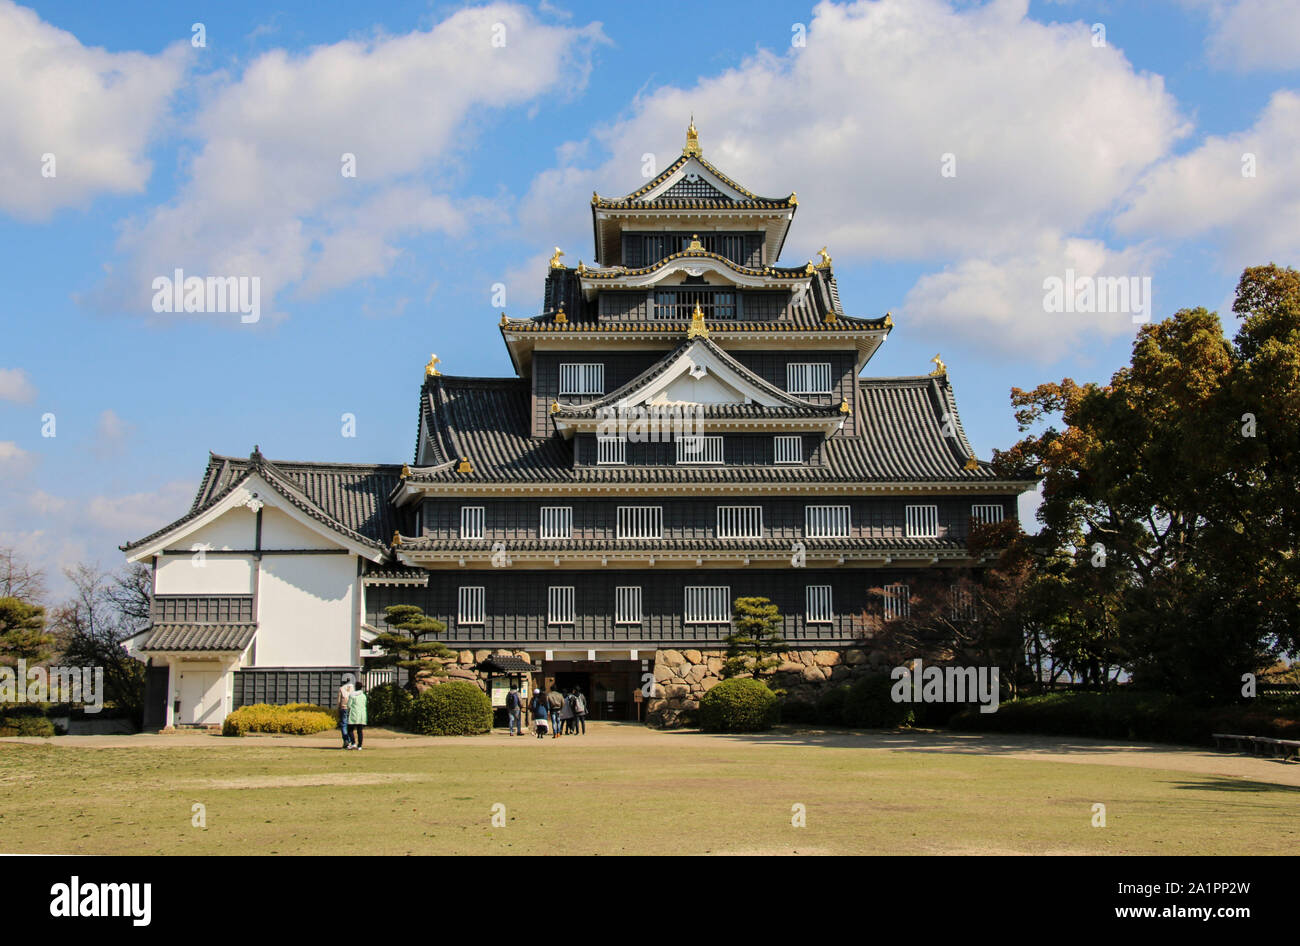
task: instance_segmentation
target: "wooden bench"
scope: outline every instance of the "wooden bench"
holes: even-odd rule
[[[1238,734],[1212,733],[1218,750],[1226,747],[1235,752],[1249,752],[1254,755],[1280,756],[1285,760],[1296,759],[1300,762],[1300,740],[1290,740],[1271,737]]]

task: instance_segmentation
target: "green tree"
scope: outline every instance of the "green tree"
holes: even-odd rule
[[[777,606],[766,597],[740,597],[734,601],[733,632],[725,638],[727,649],[722,675],[726,679],[750,674],[757,679],[771,674],[780,663],[778,653],[786,648],[786,643],[780,633],[782,617]]]
[[[129,654],[122,645],[125,639],[146,627],[150,621],[151,576],[148,568],[136,562],[119,573],[110,575],[91,565],[79,564],[64,570],[74,592],[72,598],[54,611],[52,623],[63,643],[62,663],[75,666],[101,667],[104,672],[104,699],[140,724],[143,718],[146,665]]]
[[[1193,308],[1139,330],[1130,362],[1105,385],[1077,385],[1070,379],[1011,394],[1022,432],[1047,424],[995,459],[1004,470],[1035,471],[1043,476],[1042,531],[1036,539],[1041,562],[1037,619],[1053,639],[1053,648],[1095,682],[1105,679],[1104,665],[1113,659],[1132,672],[1135,682],[1192,698],[1224,700],[1239,693],[1241,674],[1260,671],[1284,646],[1295,646],[1300,616],[1300,584],[1295,551],[1300,534],[1299,443],[1294,416],[1300,405],[1300,274],[1270,266],[1244,272],[1234,308],[1244,321],[1234,340],[1226,339],[1216,314]]]
[[[420,607],[412,605],[394,605],[385,609],[385,619],[390,631],[377,635],[373,643],[385,651],[385,655],[376,662],[382,665],[394,665],[408,670],[407,690],[413,694],[417,691],[416,678],[421,671],[433,676],[445,676],[445,671],[440,661],[454,658],[456,653],[437,640],[424,638],[447,631],[445,623],[426,615]]]
[[[46,615],[43,607],[28,603],[16,597],[0,597],[0,663],[12,666],[21,658],[31,664],[43,662],[53,653],[55,638],[46,631]]]

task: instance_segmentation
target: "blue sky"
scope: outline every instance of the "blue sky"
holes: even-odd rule
[[[245,455],[256,442],[271,458],[404,462],[413,449],[417,389],[430,351],[448,374],[509,375],[491,295],[503,283],[511,316],[535,315],[551,246],[591,262],[590,191],[620,195],[640,186],[645,153],[661,168],[678,154],[692,113],[707,158],[757,193],[801,195],[782,263],[798,264],[827,244],[848,313],[872,318],[891,310],[897,327],[868,374],[923,374],[940,351],[955,383],[966,429],[981,457],[1016,440],[1007,391],[1063,377],[1103,381],[1126,360],[1134,329],[1129,315],[1046,314],[1042,280],[1076,272],[1152,278],[1155,319],[1196,304],[1225,312],[1242,266],[1300,257],[1300,4],[1287,0],[1080,2],[868,0],[858,3],[527,4],[0,3],[0,270],[5,328],[0,366],[0,546],[14,546],[51,573],[77,559],[118,566],[117,544],[143,535],[186,509],[210,451]],[[150,310],[150,280],[180,267],[190,274],[259,275],[263,317],[251,326],[230,315],[159,315]],[[357,177],[339,174],[342,153],[356,155]],[[356,437],[342,436],[342,414],[356,415]],[[955,177],[939,173],[943,154],[955,156]],[[55,155],[56,176],[42,177],[43,155]],[[206,46],[192,45],[192,24],[203,23]],[[1256,175],[1242,176],[1244,153],[1255,155]],[[56,436],[41,436],[52,413]]]

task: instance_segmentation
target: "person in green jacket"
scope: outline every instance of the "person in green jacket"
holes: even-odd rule
[[[352,741],[348,748],[358,750],[363,749],[364,731],[367,721],[367,698],[365,692],[364,681],[358,680],[354,690],[348,701],[347,717],[348,721],[348,731]]]

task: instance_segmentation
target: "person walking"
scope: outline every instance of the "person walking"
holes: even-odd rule
[[[588,713],[588,708],[585,696],[583,692],[580,688],[575,688],[573,693],[575,708],[575,720],[581,734],[585,734],[585,723]]]
[[[536,728],[536,735],[539,740],[545,737],[548,727],[548,701],[542,690],[538,689],[535,693],[530,705]]]
[[[339,726],[342,737],[342,749],[348,749],[351,744],[349,731],[348,712],[349,701],[354,689],[350,673],[344,676],[344,683],[338,688],[336,704]]]
[[[510,736],[523,735],[521,718],[522,702],[517,684],[512,684],[506,698],[506,706]]]
[[[349,699],[347,713],[349,729],[354,743],[349,747],[359,751],[363,748],[364,732],[367,722],[367,698],[363,681],[358,681],[354,690]]]
[[[562,700],[561,717],[562,727],[564,734],[570,734],[576,732],[575,723],[575,714],[573,698],[571,693],[565,694],[562,691],[561,696]]]
[[[558,687],[553,685],[547,697],[548,715],[552,734],[552,738],[558,738],[561,734],[559,724],[565,701]]]

